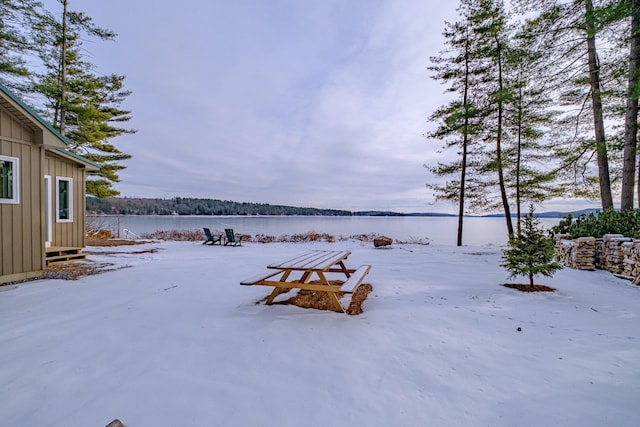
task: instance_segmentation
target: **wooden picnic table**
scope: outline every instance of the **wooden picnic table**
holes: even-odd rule
[[[345,312],[335,292],[352,293],[356,290],[370,270],[371,266],[363,265],[356,269],[350,269],[345,266],[345,261],[352,252],[346,251],[315,250],[278,262],[272,263],[267,266],[269,271],[242,281],[240,285],[254,285],[273,286],[275,290],[267,297],[266,304],[272,304],[275,297],[285,290],[296,288],[315,291],[322,291],[327,292],[336,310],[340,312]],[[337,273],[346,280],[339,284],[331,284],[327,278],[328,273]],[[311,279],[315,276],[319,279],[312,283]]]

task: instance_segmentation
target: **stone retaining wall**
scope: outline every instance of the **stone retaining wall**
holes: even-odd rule
[[[616,234],[609,234],[602,238],[584,237],[571,240],[566,236],[557,236],[555,244],[556,257],[561,263],[570,268],[585,270],[592,270],[601,269],[606,270],[620,277],[632,280],[636,284],[640,283],[640,240],[636,240]]]

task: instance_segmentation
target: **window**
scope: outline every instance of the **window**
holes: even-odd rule
[[[0,203],[13,204],[19,204],[19,159],[14,157],[4,156],[0,156]]]
[[[73,222],[73,181],[71,178],[61,177],[56,177],[56,194],[57,216],[57,222]]]

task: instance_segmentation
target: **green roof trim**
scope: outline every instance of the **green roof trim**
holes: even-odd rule
[[[56,149],[56,151],[58,151],[69,156],[74,158],[84,163],[92,166],[98,169],[101,169],[101,165],[78,154],[70,150],[64,149]]]
[[[42,125],[68,147],[74,144],[64,136],[49,123],[45,120],[36,112],[32,108],[26,104],[4,85],[0,81],[0,90],[8,96],[9,98],[15,102],[38,122]],[[98,163],[91,161],[76,153],[65,149],[59,149],[57,150],[72,157],[84,163],[100,169],[102,168]]]
[[[5,86],[0,82],[0,89],[10,98],[19,105],[41,124],[44,126],[66,145],[73,145],[71,141],[64,136],[50,124],[46,121],[36,112],[32,108],[26,104]]]

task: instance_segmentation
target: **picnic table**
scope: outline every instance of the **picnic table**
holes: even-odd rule
[[[372,267],[369,265],[362,265],[356,269],[350,269],[345,266],[345,261],[351,253],[350,251],[338,251],[314,250],[282,261],[269,264],[266,272],[242,281],[241,285],[251,285],[274,286],[273,290],[266,300],[266,304],[271,305],[275,297],[284,291],[296,288],[307,290],[327,292],[337,312],[345,312],[335,292],[354,293]],[[336,274],[345,279],[339,284],[331,284],[327,278],[327,274]],[[314,276],[318,280],[311,281]]]

